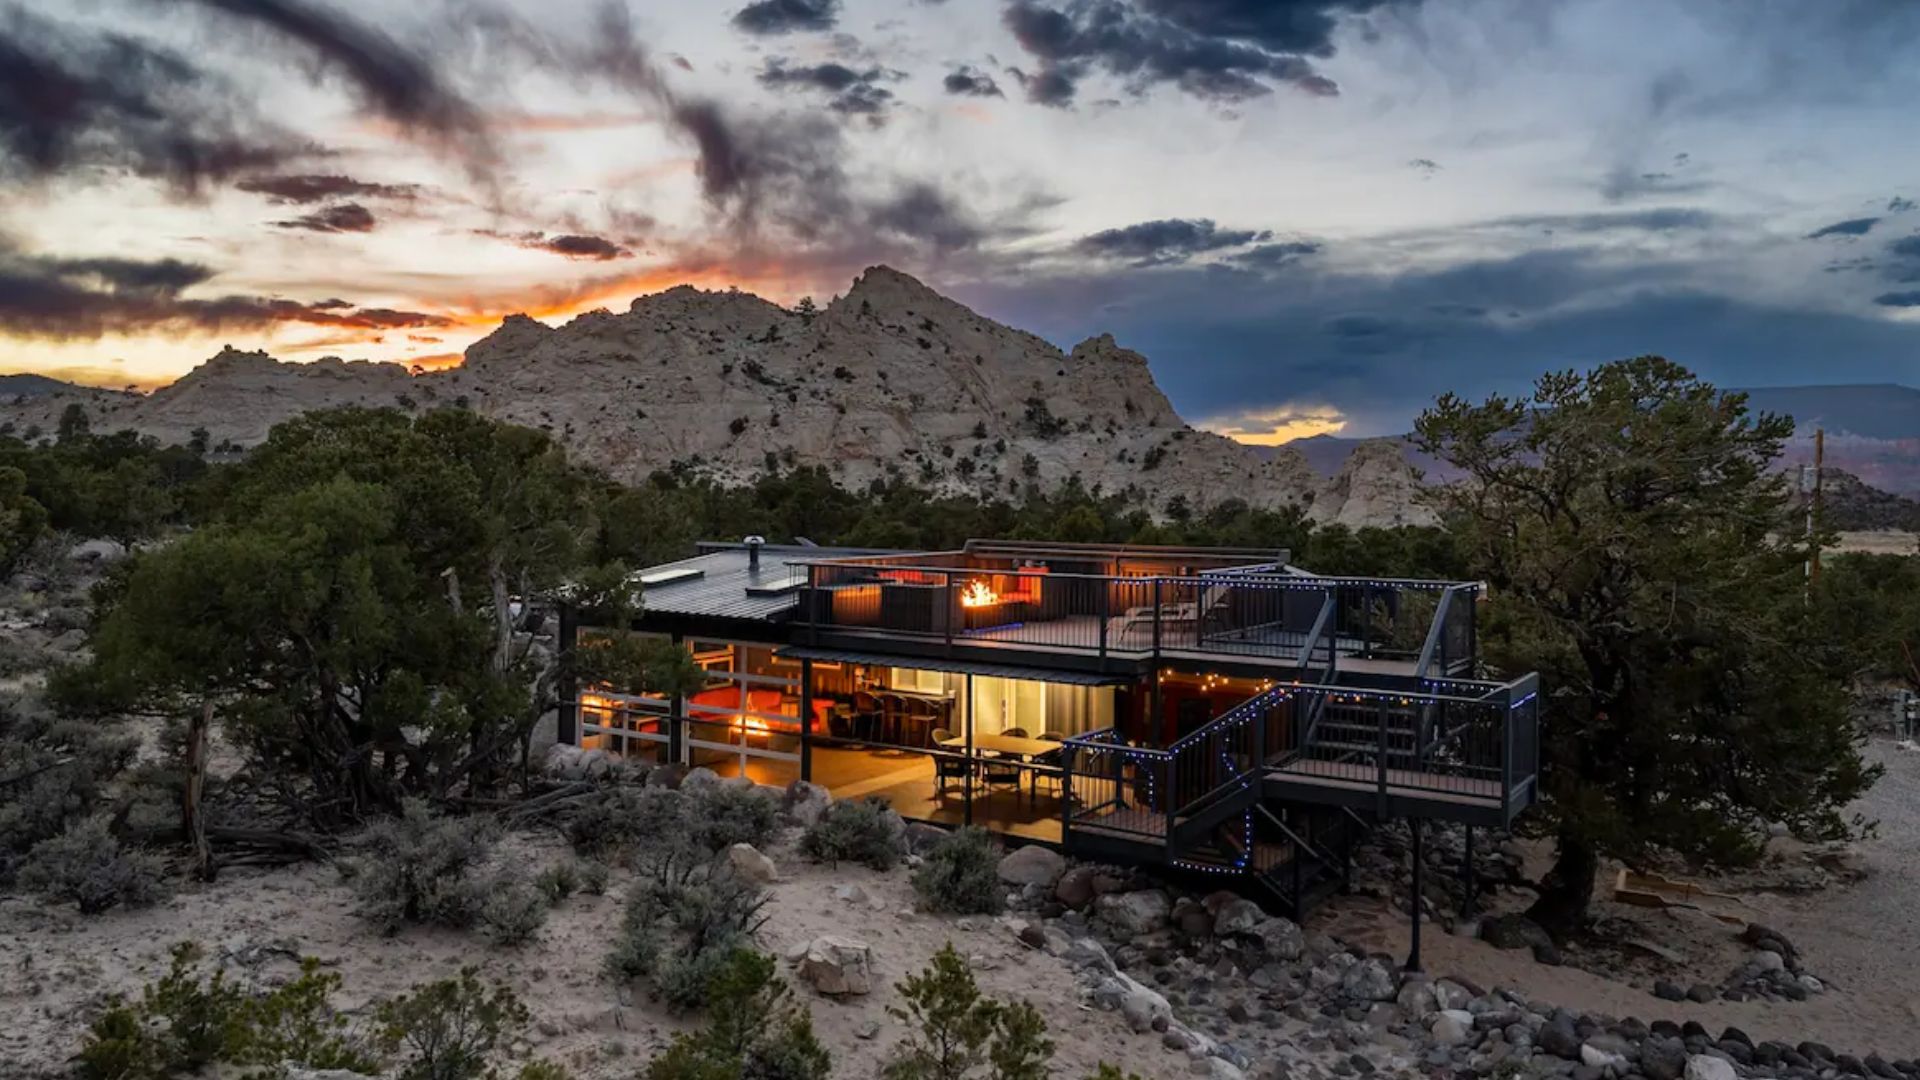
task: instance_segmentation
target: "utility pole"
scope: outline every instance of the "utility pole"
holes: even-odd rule
[[[1810,580],[1817,585],[1821,569],[1821,553],[1815,528],[1821,505],[1823,491],[1824,429],[1816,428],[1813,489],[1810,505],[1809,525],[1812,542],[1811,551]]]

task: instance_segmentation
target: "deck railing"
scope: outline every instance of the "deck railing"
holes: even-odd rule
[[[818,631],[868,633],[971,646],[1012,645],[1047,651],[1126,657],[1175,655],[1234,656],[1277,659],[1321,670],[1337,655],[1413,663],[1429,655],[1435,674],[1455,674],[1472,662],[1475,585],[1398,579],[1341,579],[1272,572],[1267,568],[1209,570],[1198,574],[1135,576],[1051,572],[1037,567],[916,565],[896,560],[810,563],[795,618]]]

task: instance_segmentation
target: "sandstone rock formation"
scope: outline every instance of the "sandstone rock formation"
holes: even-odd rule
[[[462,367],[414,375],[397,365],[326,360],[300,365],[228,349],[168,387],[146,396],[81,388],[0,399],[0,422],[51,433],[68,403],[81,402],[98,432],[127,428],[182,443],[203,429],[212,447],[256,445],[274,424],[305,410],[351,405],[423,409],[454,404],[550,432],[576,455],[628,483],[673,466],[729,483],[746,482],[772,468],[821,464],[847,487],[893,475],[946,492],[1014,496],[1031,481],[1049,490],[1076,478],[1090,489],[1130,493],[1157,512],[1177,495],[1198,509],[1234,497],[1262,507],[1302,506],[1319,519],[1358,525],[1426,520],[1412,502],[1414,475],[1391,443],[1357,452],[1331,484],[1318,478],[1302,456],[1284,447],[1263,457],[1228,439],[1186,426],[1152,378],[1145,359],[1102,334],[1064,352],[1036,336],[991,321],[899,272],[880,266],[863,273],[847,294],[806,316],[748,294],[679,287],[635,300],[625,313],[590,312],[557,329],[517,315],[468,349]]]

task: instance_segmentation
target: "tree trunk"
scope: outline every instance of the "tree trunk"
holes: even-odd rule
[[[1598,854],[1590,844],[1563,831],[1557,839],[1556,861],[1543,880],[1539,897],[1526,914],[1557,939],[1576,931],[1584,924],[1594,891],[1598,869]]]
[[[214,702],[209,696],[200,712],[189,719],[186,747],[186,779],[182,807],[182,826],[192,853],[191,869],[196,879],[212,882],[217,872],[207,835],[201,804],[204,787],[208,753],[208,740],[214,709]]]

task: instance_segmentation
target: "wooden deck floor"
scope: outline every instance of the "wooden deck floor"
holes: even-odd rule
[[[1500,781],[1490,779],[1390,768],[1385,772],[1388,795],[1477,806],[1500,806],[1503,798]],[[1269,769],[1269,776],[1313,785],[1354,790],[1377,791],[1381,782],[1378,767],[1370,763],[1299,760]]]

